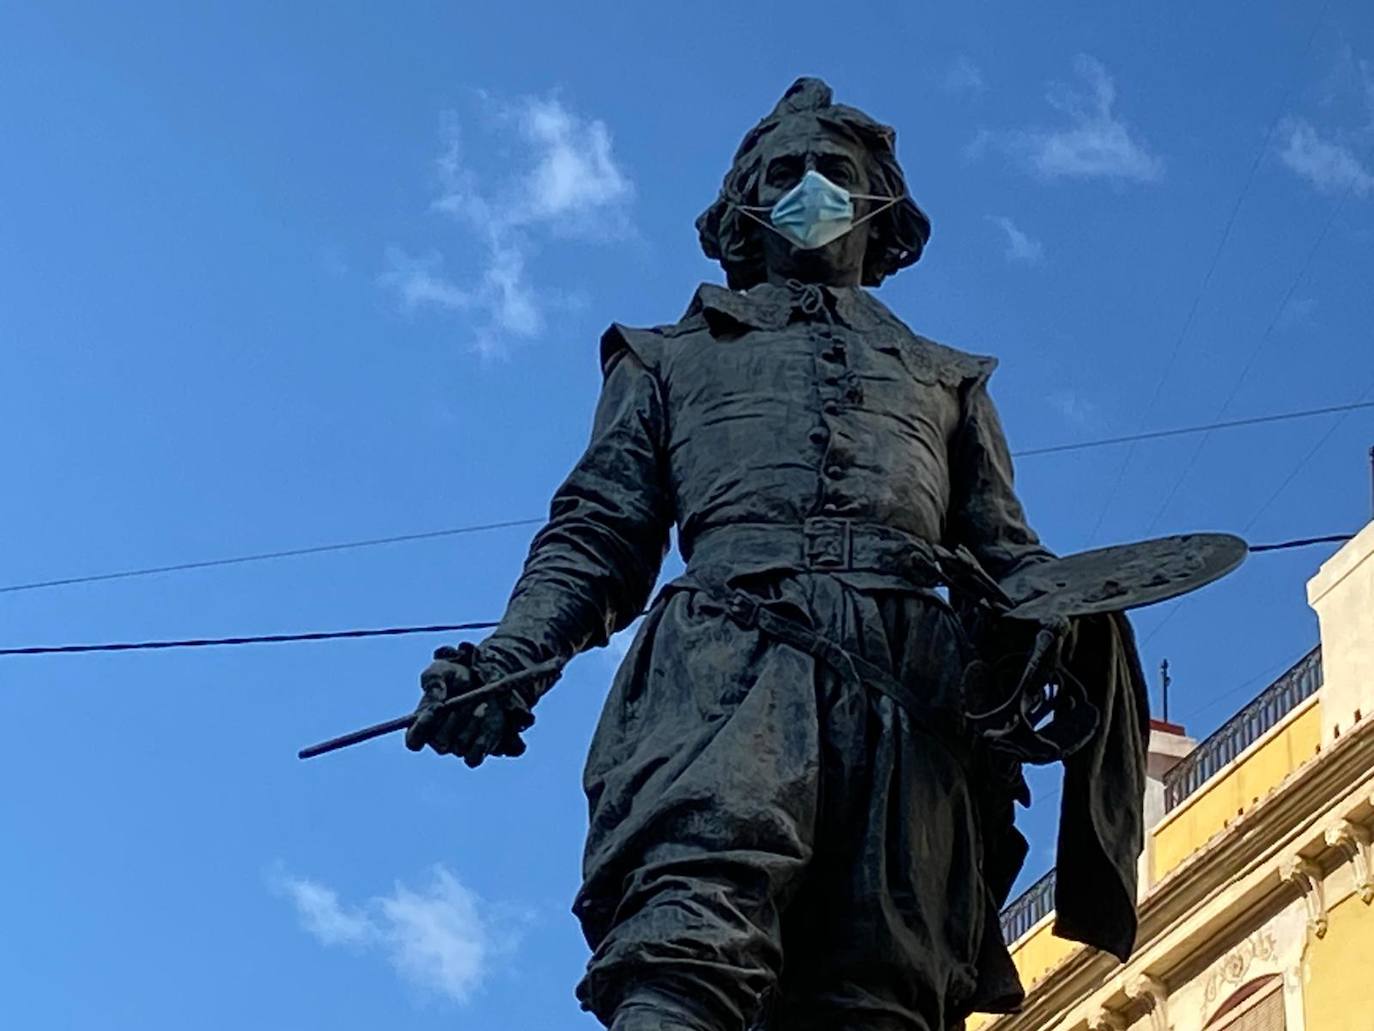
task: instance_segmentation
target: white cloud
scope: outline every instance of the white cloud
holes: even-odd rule
[[[629,231],[627,208],[634,195],[633,184],[615,160],[609,128],[599,120],[583,118],[568,110],[557,98],[523,97],[509,104],[481,94],[483,113],[494,130],[490,147],[473,149],[475,153],[509,154],[502,166],[479,174],[455,119],[448,120],[443,151],[436,163],[440,189],[431,209],[455,221],[482,257],[477,266],[460,279],[444,271],[444,254],[434,250],[418,256],[394,246],[387,249],[382,281],[408,310],[428,306],[476,315],[475,348],[486,357],[503,355],[513,338],[533,338],[543,331],[548,310],[573,304],[562,291],[535,286],[528,269],[536,249],[548,239],[596,241],[619,238]]]
[[[1322,105],[1328,108],[1342,106],[1360,123],[1356,129],[1324,129],[1301,117],[1288,117],[1278,124],[1279,158],[1286,167],[1321,193],[1365,197],[1374,194],[1374,170],[1358,155],[1368,153],[1370,140],[1374,135],[1374,69],[1347,47],[1321,87]]]
[[[633,192],[631,184],[614,160],[609,132],[602,121],[579,121],[555,100],[529,100],[519,112],[518,119],[523,135],[535,148],[537,161],[527,177],[526,192],[529,204],[523,215],[524,223],[556,219],[566,214],[581,219],[611,209],[613,224],[620,223],[615,206],[628,202]],[[596,226],[583,223],[582,228],[597,233]]]
[[[980,133],[971,148],[975,154],[989,145],[998,147],[1041,178],[1102,178],[1120,181],[1151,182],[1163,176],[1164,163],[1114,111],[1117,95],[1114,81],[1100,62],[1085,54],[1074,61],[1079,84],[1054,83],[1046,94],[1046,101],[1064,116],[1064,124],[1057,127]]]
[[[1351,45],[1347,42],[1341,48],[1333,65],[1318,87],[1320,100],[1325,105],[1339,104],[1352,101],[1363,106],[1366,111],[1374,114],[1374,68],[1366,61],[1359,58]]]
[[[329,946],[340,945],[360,946],[366,944],[375,936],[376,928],[366,914],[341,905],[336,892],[316,882],[298,878],[282,877],[279,887],[293,900],[304,929],[322,943]]]
[[[375,897],[356,907],[342,903],[335,891],[313,880],[280,873],[273,878],[273,887],[293,903],[303,928],[324,946],[344,946],[383,953],[404,980],[420,990],[461,1003],[467,1002],[491,972],[493,960],[511,951],[517,943],[523,919],[511,913],[500,914],[460,883],[446,868],[435,866],[428,884],[416,891],[398,882],[390,895]]]
[[[941,83],[942,87],[946,92],[954,94],[979,94],[985,89],[985,82],[981,69],[966,55],[959,55],[954,60],[946,72]]]
[[[413,256],[396,247],[388,247],[385,256],[387,268],[381,280],[396,291],[404,307],[410,309],[427,304],[454,310],[467,310],[478,302],[473,292],[462,288],[445,278],[442,272],[443,258],[439,252],[433,251],[423,256]]]
[[[1374,171],[1358,155],[1360,151],[1368,151],[1369,140],[1374,133],[1374,71],[1367,62],[1359,60],[1348,47],[1323,86],[1323,103],[1327,106],[1353,103],[1363,124],[1355,130],[1322,130],[1304,118],[1288,117],[1280,123],[1280,159],[1284,165],[1320,192],[1331,194],[1353,193],[1361,198],[1374,193]]]
[[[404,978],[422,988],[429,988],[458,1001],[466,1001],[486,974],[490,957],[492,932],[480,914],[476,897],[443,868],[438,866],[428,891],[414,892],[398,883],[393,894],[379,900],[391,961]]]
[[[1045,399],[1065,421],[1079,428],[1092,428],[1098,424],[1098,406],[1093,402],[1073,391],[1065,389],[1051,394]]]
[[[1324,135],[1307,121],[1290,117],[1281,124],[1281,138],[1284,142],[1279,158],[1289,169],[1306,180],[1321,193],[1342,193],[1350,191],[1361,197],[1369,195],[1374,188],[1374,174],[1359,159],[1348,145]]]
[[[1043,258],[1043,245],[1026,234],[1009,218],[1002,216],[987,215],[988,220],[997,225],[1003,230],[1006,237],[1005,257],[1010,261],[1037,265]]]

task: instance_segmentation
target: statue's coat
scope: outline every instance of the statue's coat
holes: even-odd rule
[[[720,1027],[743,1026],[770,1000],[776,1028],[824,1026],[827,1009],[846,1014],[847,1025],[948,1027],[969,1010],[1014,1007],[1022,993],[996,921],[1026,851],[1011,823],[1012,798],[1025,787],[1014,765],[948,740],[893,702],[827,664],[730,619],[709,589],[738,586],[900,678],[934,708],[960,710],[960,675],[973,653],[962,622],[942,596],[886,557],[905,542],[966,546],[995,578],[1050,556],[1029,527],[1013,489],[1011,461],[986,384],[995,364],[916,336],[864,289],[760,285],[743,292],[702,285],[681,322],[649,330],[614,326],[603,337],[604,384],[589,448],[555,496],[500,627],[481,647],[486,678],[603,644],[644,610],[674,526],[688,572],[656,597],[614,682],[585,768],[591,824],[577,911],[594,952],[580,997],[607,1020],[630,983],[673,984]],[[1092,744],[1068,763],[1062,807],[1058,908],[1060,931],[1125,957],[1134,938],[1135,861],[1140,849],[1146,712],[1143,680],[1125,619],[1101,617],[1081,625],[1073,664],[1104,716]],[[805,557],[815,539],[856,541],[844,562],[817,565]]]

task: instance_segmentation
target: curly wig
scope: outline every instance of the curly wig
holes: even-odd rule
[[[889,275],[918,261],[931,232],[930,221],[911,198],[894,150],[895,131],[854,108],[833,104],[833,90],[820,79],[798,78],[771,113],[745,136],[725,177],[718,199],[695,220],[705,256],[720,262],[731,289],[746,289],[765,280],[766,275],[757,225],[739,212],[738,205],[757,205],[763,142],[788,120],[807,118],[857,141],[869,154],[871,192],[901,198],[900,202],[873,219],[862,278],[863,286],[877,286]]]

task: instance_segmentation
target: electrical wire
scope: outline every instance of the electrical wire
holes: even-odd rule
[[[495,621],[477,621],[455,624],[437,624],[369,629],[358,629],[212,638],[200,638],[129,642],[0,648],[0,657],[123,652],[264,644],[309,642],[457,632],[493,628],[499,624]],[[1252,551],[1267,552],[1315,544],[1349,540],[1354,535],[1328,535],[1250,547]]]
[[[1140,417],[1142,422],[1150,416],[1177,361],[1184,342],[1196,316],[1201,300],[1209,286],[1244,202],[1252,187],[1258,170],[1271,145],[1284,111],[1299,85],[1296,76],[1284,93],[1266,134],[1250,166],[1240,193],[1234,203],[1208,267],[1191,304],[1149,401]],[[1133,444],[1123,459],[1112,487],[1088,538],[1089,547],[1095,541],[1121,487],[1135,452]],[[1326,0],[1319,12],[1301,52],[1305,58],[1312,45],[1331,5],[1331,0]]]
[[[1150,431],[1128,435],[1024,450],[1013,452],[1013,457],[1027,457],[1092,449],[1116,445],[1161,439],[1300,419],[1330,414],[1344,413],[1359,409],[1374,408],[1374,401],[1361,400],[1351,403],[1283,413],[1278,413],[1169,429]]]
[[[1239,393],[1296,292],[1305,279],[1313,261],[1352,192],[1358,176],[1352,175],[1349,183],[1339,199],[1332,207],[1319,233],[1308,250],[1304,260],[1276,309],[1265,330],[1254,347],[1231,389],[1215,415],[1218,420],[1224,416]],[[1196,445],[1145,530],[1145,537],[1149,535],[1160,522],[1195,466],[1211,435],[1209,430]]]
[[[1242,529],[1242,533],[1247,532],[1287,489],[1340,428],[1345,419],[1345,414],[1341,414],[1296,465],[1265,502],[1254,513]],[[1374,381],[1371,382],[1362,395],[1361,400],[1374,394]]]
[[[1179,723],[1184,724],[1215,708],[1221,703],[1236,696],[1248,688],[1291,666],[1293,662],[1290,658],[1271,663],[1261,671],[1242,682],[1218,694],[1211,696],[1204,704],[1177,718]]]
[[[527,518],[490,523],[461,526],[437,530],[325,544],[270,552],[256,553],[217,559],[191,561],[174,564],[0,586],[0,594],[21,592],[54,587],[142,577],[151,575],[233,565],[431,539],[543,523],[543,519]]]
[[[1327,431],[1299,461],[1268,499],[1255,511],[1240,532],[1245,534],[1286,490],[1341,426],[1347,413],[1342,413]],[[1267,545],[1251,546],[1249,551],[1261,553],[1318,543],[1333,543],[1351,539],[1353,535],[1331,535],[1324,537],[1307,538]],[[1144,648],[1169,624],[1187,599],[1181,598],[1173,603],[1169,611],[1141,642],[1140,647]],[[1361,400],[1356,404],[1365,404],[1364,399],[1374,392],[1374,382],[1371,382],[1361,396]]]
[[[489,621],[478,621],[464,623],[297,633],[153,641],[0,648],[0,656],[71,654],[106,652],[122,652],[281,643],[289,643],[457,632],[493,628],[499,624]]]
[[[1252,553],[1259,553],[1276,551],[1327,543],[1342,543],[1353,539],[1355,534],[1338,534],[1306,538],[1276,543],[1255,545],[1249,545],[1248,550]]]
[[[0,594],[16,593],[49,588],[136,578],[160,574],[228,566],[434,539],[507,528],[542,524],[545,519],[533,517],[341,542],[221,558],[14,584],[0,586]],[[1361,400],[1357,402],[1246,418],[1033,448],[1013,452],[1013,457],[1022,458],[1074,452],[1132,443],[1345,413],[1360,409],[1374,409],[1374,401]]]

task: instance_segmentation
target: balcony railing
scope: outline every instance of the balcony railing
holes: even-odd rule
[[[1231,762],[1297,706],[1321,687],[1323,679],[1321,649],[1317,646],[1199,745],[1164,776],[1165,812],[1172,810]],[[1016,941],[1053,910],[1056,871],[1052,869],[1001,911],[1000,920],[1004,940],[1009,944]]]
[[[1320,689],[1323,678],[1320,646],[1314,649],[1199,745],[1164,776],[1165,812],[1173,810],[1302,702]]]
[[[1000,912],[1000,920],[1004,941],[1011,943],[1023,936],[1037,923],[1054,909],[1054,892],[1056,881],[1056,872],[1053,868]]]

